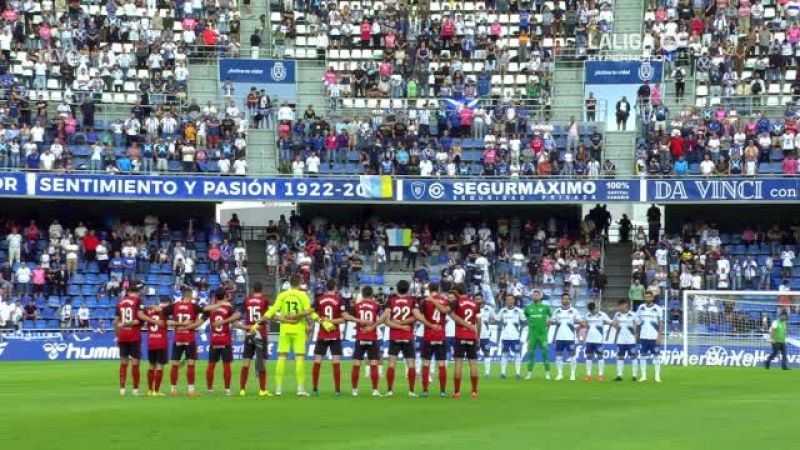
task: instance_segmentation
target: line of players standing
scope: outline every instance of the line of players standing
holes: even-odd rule
[[[562,296],[562,306],[553,312],[543,303],[541,291],[534,291],[533,302],[523,310],[517,307],[513,296],[507,296],[505,307],[498,311],[482,302],[482,296],[468,297],[464,286],[456,286],[452,292],[439,293],[436,285],[431,285],[425,298],[415,299],[408,295],[409,283],[401,280],[397,286],[397,294],[383,307],[374,299],[371,287],[366,286],[353,306],[338,298],[335,284],[330,282],[325,293],[316,298],[315,309],[320,318],[336,323],[353,322],[356,328],[351,381],[353,393],[357,394],[361,362],[365,359],[369,362],[373,395],[381,395],[378,386],[382,349],[378,328],[384,325],[389,329],[389,362],[386,375],[387,395],[393,395],[396,362],[401,354],[405,362],[410,394],[415,395],[416,367],[422,362],[422,395],[427,397],[431,378],[431,361],[437,360],[441,396],[446,396],[448,349],[452,348],[456,361],[455,396],[460,396],[461,369],[464,358],[469,361],[473,396],[477,398],[477,354],[482,352],[487,378],[491,370],[492,324],[498,325],[501,360],[501,377],[505,378],[508,356],[515,358],[516,374],[520,378],[522,328],[528,326],[528,379],[532,378],[535,350],[539,349],[545,368],[545,377],[549,379],[548,329],[553,325],[558,380],[563,379],[563,360],[566,355],[571,367],[570,379],[576,379],[576,343],[584,344],[587,368],[585,379],[591,380],[593,359],[599,360],[598,380],[604,380],[603,344],[612,332],[617,346],[617,380],[621,380],[625,356],[632,360],[634,380],[641,362],[642,374],[639,380],[646,380],[646,363],[648,356],[654,360],[656,381],[660,382],[660,360],[657,353],[663,328],[662,312],[650,296],[634,315],[626,301],[621,301],[613,321],[591,303],[586,318],[571,306],[569,295]],[[169,297],[145,308],[139,301],[140,286],[134,285],[118,304],[115,322],[120,350],[120,394],[125,395],[127,366],[131,365],[134,393],[138,395],[141,348],[141,325],[146,326],[150,367],[147,373],[148,395],[159,395],[164,368],[167,364],[168,328],[175,328],[170,375],[171,396],[177,395],[177,382],[182,358],[187,360],[187,395],[195,396],[195,363],[197,359],[196,331],[207,318],[211,322],[209,360],[206,372],[207,389],[212,391],[216,364],[222,361],[225,390],[230,395],[233,327],[250,331],[252,324],[260,322],[268,303],[257,282],[239,313],[230,303],[231,293],[221,288],[214,293],[214,304],[202,307],[194,303],[192,290],[184,291],[181,300],[171,305]],[[333,357],[335,392],[340,393],[339,360],[342,354],[341,332],[338,326],[331,330],[319,328],[316,342],[312,392],[318,393],[320,365],[327,354]],[[240,394],[244,396],[251,360],[261,358],[266,359],[266,326],[259,330],[261,345],[249,336],[245,343],[240,378]],[[258,368],[259,395],[270,396],[266,388],[266,370],[261,363]],[[446,331],[450,322],[453,329],[452,338]],[[417,358],[415,342],[421,352]]]

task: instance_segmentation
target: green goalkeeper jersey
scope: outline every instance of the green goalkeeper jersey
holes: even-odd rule
[[[551,315],[551,309],[549,305],[542,303],[532,303],[525,307],[524,312],[525,317],[528,319],[529,336],[547,336],[549,327],[547,322]]]

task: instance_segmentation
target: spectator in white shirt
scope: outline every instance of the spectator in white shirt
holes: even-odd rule
[[[786,278],[793,278],[793,261],[795,257],[795,253],[794,252],[789,245],[786,245],[780,255],[782,263],[782,276]]]
[[[305,167],[305,163],[298,154],[292,164],[292,175],[296,177],[301,177],[304,175]]]
[[[80,308],[78,310],[76,315],[77,319],[77,324],[78,328],[84,329],[88,329],[90,326],[89,319],[90,321],[90,311],[86,303],[82,303]]]
[[[26,295],[30,293],[30,285],[32,273],[31,269],[27,265],[24,261],[21,262],[14,275],[15,287],[15,293],[18,295]]]
[[[241,176],[242,176],[246,175],[247,163],[243,158],[239,158],[234,161],[233,168],[234,175]]]
[[[16,262],[20,262],[22,236],[18,232],[16,227],[12,229],[11,233],[6,236],[6,240],[8,244],[8,262],[12,265]]]
[[[311,154],[307,157],[305,162],[306,170],[309,175],[315,176],[319,174],[320,164],[320,160],[318,156],[317,156],[315,152],[311,152]]]

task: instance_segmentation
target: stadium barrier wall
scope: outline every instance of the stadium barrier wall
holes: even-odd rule
[[[77,360],[114,360],[119,358],[119,352],[113,333],[98,334],[94,333],[35,332],[16,335],[8,334],[0,344],[0,362],[13,361],[54,361]],[[702,345],[691,348],[688,357],[688,365],[700,366],[756,367],[762,364],[770,353],[768,341],[762,346],[736,346]],[[669,365],[683,365],[685,356],[682,343],[668,344],[662,354],[662,361]],[[208,355],[209,344],[205,335],[198,335],[199,360],[205,360]],[[788,356],[789,366],[800,366],[800,354],[795,346],[791,346]],[[353,354],[354,341],[346,340],[343,344],[343,359],[350,359]],[[271,335],[268,344],[270,360],[276,356],[277,335]],[[607,360],[617,358],[614,344],[605,344],[604,356]],[[234,357],[240,359],[244,343],[237,341],[234,345]],[[490,354],[494,360],[499,359],[498,346],[493,344]],[[584,362],[582,346],[576,345],[579,362]],[[314,341],[310,341],[306,355],[313,356]],[[146,361],[146,337],[142,347],[142,359]],[[523,342],[520,348],[524,355],[527,351],[527,344]],[[554,346],[550,345],[551,361],[555,358]],[[383,346],[384,357],[388,357],[388,345]]]
[[[533,178],[511,179],[452,178],[429,179],[372,175],[329,177],[280,177],[167,176],[157,175],[126,176],[102,174],[60,174],[37,172],[21,173],[8,172],[0,174],[0,197],[143,200],[225,201],[229,200],[303,202],[356,202],[379,203],[393,202],[416,203],[465,203],[478,201],[488,204],[531,203],[647,202],[660,203],[750,202],[792,202],[800,200],[800,177],[748,178],[742,177],[659,179],[587,179]]]

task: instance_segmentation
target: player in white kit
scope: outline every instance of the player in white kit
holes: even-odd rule
[[[584,350],[586,369],[586,374],[583,381],[591,381],[592,377],[593,361],[596,358],[598,362],[598,381],[604,381],[604,367],[605,363],[604,354],[604,345],[606,338],[605,326],[612,323],[606,312],[598,311],[595,302],[588,303],[588,313],[585,318],[587,329],[584,340]]]
[[[499,325],[499,340],[501,344],[501,378],[506,379],[507,360],[509,356],[513,356],[515,364],[515,375],[517,379],[521,379],[521,362],[522,360],[521,337],[522,328],[526,322],[524,315],[522,310],[516,306],[516,300],[514,296],[509,294],[505,298],[505,307],[496,312],[493,321]]]
[[[639,354],[641,374],[639,381],[642,382],[647,381],[647,359],[652,358],[654,365],[654,378],[656,383],[660,383],[661,356],[660,351],[661,339],[664,329],[664,311],[660,306],[654,303],[654,298],[652,292],[646,292],[644,298],[645,303],[639,306],[636,314],[638,326],[637,335],[639,346]]]
[[[615,381],[622,381],[624,373],[624,362],[626,357],[631,360],[632,368],[632,377],[635,382],[637,380],[638,366],[638,353],[636,347],[636,336],[635,332],[637,321],[636,314],[630,311],[630,304],[628,300],[620,300],[618,303],[618,311],[614,316],[612,326],[615,329],[614,340],[617,350],[617,360],[616,362],[617,374]]]
[[[483,295],[479,293],[475,295],[475,300],[481,304],[481,323],[480,348],[483,359],[485,372],[485,378],[489,379],[491,372],[492,357],[491,353],[494,343],[492,337],[497,328],[490,323],[496,312],[493,306],[483,302]]]
[[[570,381],[576,380],[576,371],[577,363],[575,351],[575,345],[578,328],[582,325],[581,315],[576,309],[571,306],[571,299],[569,294],[565,293],[561,297],[561,307],[554,310],[549,323],[555,325],[555,332],[554,336],[555,346],[557,375],[555,380],[559,381],[563,379],[563,356],[566,352],[569,358],[570,368]]]

